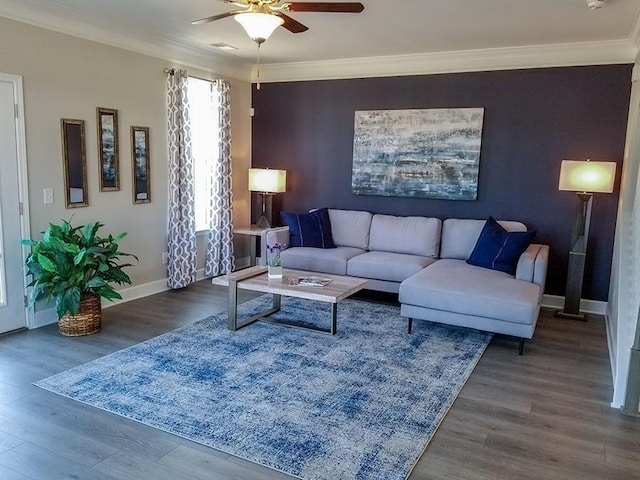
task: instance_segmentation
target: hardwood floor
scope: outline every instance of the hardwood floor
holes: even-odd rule
[[[591,316],[586,323],[556,319],[548,312],[543,312],[533,341],[526,344],[524,357],[517,356],[517,341],[504,337],[495,337],[411,475],[410,480],[437,479],[626,479],[640,478],[640,420],[624,416],[609,407],[612,390],[603,319]],[[56,325],[0,337],[0,480],[106,479],[192,480],[287,479],[291,477],[192,442],[36,388],[30,383],[205,317],[226,307],[226,290],[203,281],[179,292],[168,292],[105,309],[102,332],[96,335],[71,339],[58,335]],[[244,301],[255,296],[242,291]],[[416,321],[413,328],[422,328]]]

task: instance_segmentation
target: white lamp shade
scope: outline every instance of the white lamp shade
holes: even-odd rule
[[[614,184],[616,166],[616,162],[580,161],[563,160],[561,166],[559,185],[559,190],[566,191],[576,191],[600,193],[612,193]]]
[[[235,20],[242,25],[248,36],[253,40],[260,43],[269,38],[276,28],[284,23],[284,21],[280,16],[264,13],[254,13],[251,12],[239,14],[234,16]]]
[[[286,191],[286,170],[264,169],[249,169],[249,190],[253,191],[271,193],[281,193]]]

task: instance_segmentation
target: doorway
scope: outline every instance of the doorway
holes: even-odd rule
[[[0,73],[0,334],[33,325],[33,311],[26,307],[25,275],[23,266],[27,251],[20,243],[20,239],[30,237],[28,221],[26,167],[26,153],[22,90],[22,77]]]

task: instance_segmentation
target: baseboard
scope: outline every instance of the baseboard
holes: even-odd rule
[[[611,325],[611,318],[609,310],[605,318],[605,322],[607,341],[608,350],[614,390],[614,395],[610,403],[610,407],[618,409],[622,408],[624,404],[624,398],[617,398],[621,395],[615,395],[620,389],[617,384],[618,383],[617,374],[617,347]]]
[[[39,328],[50,324],[57,323],[57,315],[54,308],[47,308],[47,309],[36,311],[34,317],[34,324],[28,327],[31,329],[34,328]]]
[[[591,313],[606,316],[608,302],[582,299],[580,303],[580,311],[586,313]],[[564,296],[549,295],[545,294],[542,299],[542,306],[547,308],[560,309],[564,307]]]
[[[138,299],[142,298],[169,290],[167,286],[167,278],[117,290],[123,298],[111,301],[102,298],[102,308],[107,309],[116,305]],[[57,322],[57,315],[54,308],[48,308],[35,312],[35,320],[33,328],[37,328]],[[196,281],[208,278],[204,273],[204,269],[199,269],[196,273]]]
[[[109,308],[118,304],[142,298],[169,290],[167,286],[167,278],[158,280],[122,289],[118,291],[123,298],[113,302],[103,299],[102,304],[103,308]],[[57,318],[54,307],[35,312],[35,324],[32,328],[37,328],[57,322]],[[581,311],[607,316],[607,302],[582,299],[580,306]],[[544,294],[542,301],[542,306],[548,308],[561,309],[564,305],[564,296],[548,295]],[[243,268],[249,266],[249,257],[236,260],[236,268]],[[197,271],[197,280],[201,280],[208,277],[204,274],[204,268]]]

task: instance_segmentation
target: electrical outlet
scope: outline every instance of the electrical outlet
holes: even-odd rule
[[[163,252],[162,255],[162,263],[163,265],[167,265],[168,261],[168,252]]]

